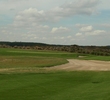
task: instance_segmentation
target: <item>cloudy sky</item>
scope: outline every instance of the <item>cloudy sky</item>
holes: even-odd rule
[[[84,45],[110,45],[110,9],[109,0],[0,0],[0,41],[9,41],[13,42],[17,41],[28,42],[39,42],[51,44],[60,44],[69,45],[73,44]]]

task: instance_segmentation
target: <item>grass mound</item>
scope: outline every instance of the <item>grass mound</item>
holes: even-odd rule
[[[56,65],[63,64],[69,62],[65,59],[61,58],[55,58],[47,57],[49,58],[43,57],[33,57],[27,56],[29,57],[17,56],[1,56],[0,59],[0,68],[20,68],[18,67],[22,68],[35,67],[48,67]]]

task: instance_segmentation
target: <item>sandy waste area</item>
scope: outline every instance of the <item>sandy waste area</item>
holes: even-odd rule
[[[110,61],[104,61],[90,60],[82,60],[72,59],[68,59],[69,63],[57,66],[51,67],[50,66],[49,70],[64,70],[73,71],[77,70],[75,71],[81,70],[88,71],[86,70],[95,71],[106,71],[110,70]]]

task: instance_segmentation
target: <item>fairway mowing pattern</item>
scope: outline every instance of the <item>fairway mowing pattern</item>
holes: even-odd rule
[[[39,73],[35,74],[30,73],[24,74],[0,74],[0,100],[110,100],[110,86],[109,88],[110,82],[110,72],[58,72],[54,73],[50,72],[52,73]]]

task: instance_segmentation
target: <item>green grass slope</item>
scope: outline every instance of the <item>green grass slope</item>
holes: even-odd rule
[[[0,74],[0,100],[110,100],[110,72],[57,72],[55,73],[46,73],[28,74]]]

